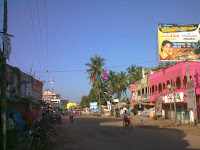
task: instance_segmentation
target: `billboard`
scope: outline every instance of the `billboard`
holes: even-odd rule
[[[157,115],[162,115],[162,97],[156,97],[155,102],[156,110],[155,108],[156,114]]]
[[[200,61],[200,55],[196,55],[194,51],[197,47],[199,50],[200,44],[200,25],[198,24],[165,24],[159,23],[158,26],[158,40],[159,56],[159,60],[162,61],[185,61],[187,57],[189,61]]]
[[[192,89],[187,89],[187,107],[190,108],[196,108],[196,101],[195,88],[190,88]]]
[[[23,98],[32,98],[33,94],[33,77],[25,73],[21,72],[21,81],[20,96]]]
[[[90,102],[90,110],[97,111],[98,111],[98,106],[97,102]]]
[[[178,93],[176,93],[163,96],[164,102],[167,103],[174,102],[174,98],[175,100],[175,102],[184,102],[184,93],[182,92]]]

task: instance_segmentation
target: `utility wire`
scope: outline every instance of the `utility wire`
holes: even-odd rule
[[[47,22],[48,24],[47,19],[47,4],[46,0],[45,1],[45,13],[46,27],[46,41],[47,55],[47,71],[49,68],[48,52],[49,54],[48,50],[49,52],[48,41],[48,26]],[[49,82],[49,73],[48,71],[47,78],[47,82]]]
[[[28,0],[29,7],[31,16],[32,24],[33,27],[35,40],[37,52],[40,66],[41,71],[42,70],[41,65],[39,53],[38,45],[37,41],[35,28],[33,19],[31,7],[30,2],[30,0]]]
[[[44,59],[43,48],[43,43],[42,38],[41,29],[40,16],[39,9],[38,0],[36,0],[37,10],[38,17],[39,23],[39,29],[40,35],[41,47],[42,57],[43,67],[45,71]]]
[[[86,71],[89,69],[84,69],[80,70],[49,70],[45,71],[48,73],[49,72],[75,72]],[[138,64],[136,65],[141,64],[143,64],[153,62],[155,62],[155,59],[154,61],[150,61],[138,63],[125,65],[114,66],[106,67],[107,68],[114,68],[128,66],[134,65]]]

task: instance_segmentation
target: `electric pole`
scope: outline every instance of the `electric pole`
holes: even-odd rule
[[[5,48],[3,43],[3,52],[1,52],[1,61],[0,59],[1,63],[2,69],[1,75],[2,73],[1,77],[2,75],[1,84],[1,110],[0,108],[1,114],[1,123],[0,121],[1,127],[1,138],[0,143],[1,141],[1,145],[0,149],[5,150],[6,150],[6,57],[5,59],[4,54]],[[7,35],[7,0],[4,0],[4,13],[3,30],[3,34],[6,35]]]

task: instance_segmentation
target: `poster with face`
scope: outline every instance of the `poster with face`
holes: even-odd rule
[[[200,47],[200,34],[199,29],[200,31],[200,25],[198,24],[160,24],[162,23],[158,24],[158,38],[159,56],[159,60],[162,61],[185,61],[186,59],[196,61],[200,61],[200,54],[196,55],[195,53],[195,49],[199,49],[197,48]]]

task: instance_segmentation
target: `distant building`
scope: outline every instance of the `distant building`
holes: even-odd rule
[[[69,100],[67,99],[61,99],[61,95],[57,93],[53,93],[48,91],[45,91],[43,94],[43,101],[48,103],[54,108],[58,108],[62,106],[66,106],[69,102]]]

